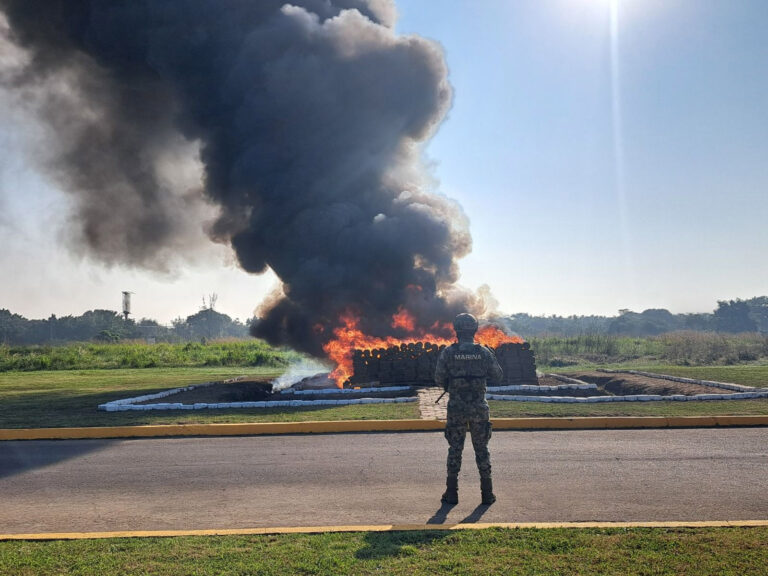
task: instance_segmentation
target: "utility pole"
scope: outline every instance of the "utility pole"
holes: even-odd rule
[[[124,318],[127,321],[131,312],[131,296],[132,292],[126,291],[122,291],[122,306]]]

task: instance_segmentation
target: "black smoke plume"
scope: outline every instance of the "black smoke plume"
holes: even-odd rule
[[[362,328],[375,335],[397,334],[390,317],[405,305],[424,327],[450,320],[457,309],[480,311],[480,299],[455,287],[458,259],[468,253],[472,244],[465,215],[456,204],[437,194],[422,161],[422,149],[450,107],[451,93],[441,47],[420,37],[395,34],[395,6],[388,0],[302,0],[290,3],[268,0],[0,0],[12,41],[26,51],[27,62],[5,85],[36,99],[38,113],[55,132],[49,151],[51,173],[76,200],[78,237],[93,256],[108,262],[153,267],[173,252],[183,250],[190,227],[200,226],[200,197],[218,208],[218,217],[208,231],[213,239],[231,244],[243,269],[255,274],[271,268],[283,282],[283,291],[263,304],[255,335],[318,355],[345,310],[360,314]],[[202,190],[179,195],[159,174],[158,158],[172,150],[197,144],[204,174]]]

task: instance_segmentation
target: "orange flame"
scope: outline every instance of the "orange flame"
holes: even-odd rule
[[[508,335],[496,326],[490,324],[480,327],[478,330],[475,337],[476,342],[488,347],[495,348],[503,344],[511,343],[518,344],[524,343],[524,340],[520,337],[516,335]]]
[[[428,330],[417,327],[415,317],[401,306],[397,313],[392,316],[392,328],[399,328],[411,333],[407,338],[367,336],[359,327],[359,318],[350,310],[340,316],[341,325],[334,329],[334,338],[322,346],[329,359],[335,363],[336,367],[330,374],[330,378],[334,380],[339,388],[343,388],[343,383],[353,375],[352,353],[353,349],[368,350],[379,348],[385,348],[418,341],[430,342],[439,345],[449,345],[455,341],[439,334],[451,332],[451,325],[446,323],[441,325],[436,323]],[[494,325],[484,325],[477,331],[475,342],[494,348],[504,343],[524,343],[520,336],[510,336]]]
[[[396,314],[393,315],[391,325],[394,328],[404,329],[409,332],[413,332],[415,330],[416,322],[414,317],[405,309],[401,306]]]

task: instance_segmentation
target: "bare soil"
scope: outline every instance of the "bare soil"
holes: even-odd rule
[[[718,390],[711,387],[630,374],[615,374],[589,371],[591,372],[575,372],[566,374],[567,376],[590,383],[595,383],[601,389],[613,395],[623,395],[646,394],[659,395],[663,396],[681,394],[685,395],[708,394],[715,392],[726,393],[726,390]]]

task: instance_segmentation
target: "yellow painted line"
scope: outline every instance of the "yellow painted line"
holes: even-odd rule
[[[385,432],[432,431],[444,429],[445,421],[431,420],[349,420],[343,421],[260,423],[231,423],[66,428],[0,429],[0,440],[71,439],[164,437],[196,436],[235,436],[289,434],[320,434],[354,432]],[[494,430],[562,430],[585,429],[660,428],[735,426],[768,426],[768,415],[746,416],[630,417],[562,417],[540,418],[492,418]]]
[[[755,424],[749,423],[753,421],[751,416],[741,416],[736,415],[732,416],[716,416],[715,418],[718,426],[750,426]]]
[[[620,417],[564,417],[498,418],[492,419],[494,430],[512,430],[516,429],[539,430],[594,429],[653,428],[677,428],[751,426],[768,426],[768,415],[748,415],[744,416],[692,416],[670,417],[644,416]]]
[[[519,529],[557,529],[568,528],[573,529],[596,528],[602,529],[619,528],[704,528],[727,527],[768,527],[768,520],[730,520],[728,521],[674,521],[628,522],[551,522],[427,524],[343,525],[298,527],[275,527],[232,529],[129,531],[23,533],[15,534],[0,534],[0,541],[15,540],[63,540],[125,538],[204,536],[257,535],[278,534],[302,534],[344,532],[380,532],[430,530],[451,531],[496,528]]]
[[[395,431],[417,431],[442,430],[446,423],[436,420],[350,420],[346,421],[325,421],[262,423],[231,423],[129,426],[66,428],[4,429],[0,429],[0,440],[119,438],[182,436],[225,436],[329,433]]]
[[[622,417],[563,417],[499,418],[492,419],[495,430],[512,430],[516,429],[539,430],[592,429],[649,428],[658,428],[736,426],[768,426],[768,415],[751,415],[747,416],[693,416],[671,417],[644,416]]]

